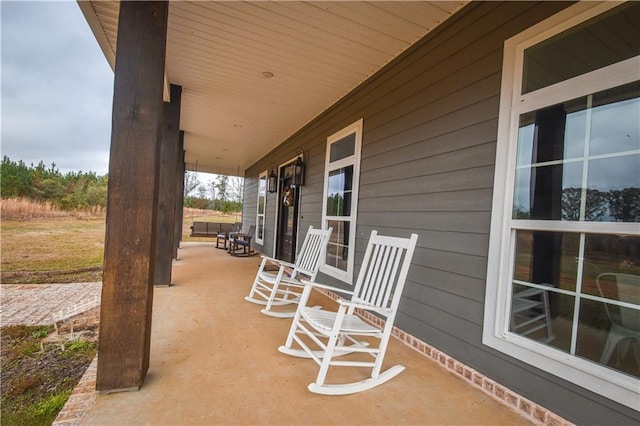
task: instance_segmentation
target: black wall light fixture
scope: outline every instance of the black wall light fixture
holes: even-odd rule
[[[305,182],[306,165],[303,159],[304,152],[300,147],[296,151],[299,155],[293,165],[293,170],[292,185],[296,186],[296,187],[300,186],[304,186]]]
[[[273,193],[277,192],[277,175],[273,169],[271,169],[268,176],[268,191],[269,193]]]

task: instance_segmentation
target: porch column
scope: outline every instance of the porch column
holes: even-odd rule
[[[168,3],[161,1],[143,2],[120,2],[115,74],[106,230],[104,270],[100,322],[100,339],[96,389],[105,392],[138,390],[144,380],[149,364],[155,250],[156,244],[156,214],[159,161],[159,139],[161,130],[163,85],[168,8]]]
[[[164,103],[163,112],[164,117],[160,151],[160,166],[157,223],[157,242],[156,246],[155,285],[167,286],[171,284],[171,280],[174,237],[176,193],[175,184],[177,177],[177,168],[180,140],[180,112],[182,87],[175,85],[170,85],[170,102]]]
[[[184,131],[180,131],[179,140],[179,157],[177,163],[177,167],[175,215],[174,234],[173,255],[173,259],[178,259],[178,251],[182,238],[183,224],[184,184],[186,166],[185,164],[184,141]]]

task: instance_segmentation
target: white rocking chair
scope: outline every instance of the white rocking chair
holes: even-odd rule
[[[309,283],[304,289],[285,345],[279,347],[279,351],[289,355],[313,359],[320,367],[316,382],[307,386],[311,392],[330,395],[342,395],[364,391],[384,383],[403,371],[405,367],[401,365],[394,366],[381,373],[381,369],[400,299],[416,245],[418,236],[413,233],[410,238],[379,236],[374,229],[371,234],[360,271],[353,292],[315,283]],[[372,368],[371,377],[354,383],[340,384],[324,384],[330,366],[355,367]],[[350,300],[338,299],[338,312],[331,312],[306,306],[313,287],[351,295]],[[382,329],[368,323],[355,314],[355,309],[373,312],[384,317],[385,323]],[[334,357],[355,353],[361,356],[367,354],[373,357],[373,361],[345,360],[334,360]],[[370,347],[369,342],[356,340],[359,336],[376,338],[380,341],[377,347]],[[303,349],[292,348],[294,341]],[[309,345],[316,346],[321,350],[312,350]]]
[[[292,318],[295,314],[295,310],[285,312],[271,310],[275,306],[280,306],[298,303],[304,285],[300,279],[304,278],[313,281],[317,274],[320,265],[320,261],[325,255],[328,241],[332,231],[331,227],[326,230],[316,229],[310,226],[302,246],[296,257],[295,264],[264,256],[253,284],[249,295],[244,298],[248,301],[266,306],[261,312],[267,315],[280,318]]]

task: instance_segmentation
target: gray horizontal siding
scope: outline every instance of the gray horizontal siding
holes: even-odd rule
[[[307,180],[302,192],[299,229],[303,233],[309,225],[319,226],[321,221],[326,138],[359,119],[364,118],[355,254],[357,272],[370,231],[376,228],[381,234],[406,236],[413,232],[419,233],[418,245],[396,322],[397,326],[526,397],[575,422],[583,424],[629,424],[636,417],[633,411],[482,345],[482,332],[497,130],[503,47],[505,40],[567,6],[557,2],[480,2],[469,5],[277,148],[247,171],[247,176],[255,175],[274,164],[279,164],[294,156],[296,148],[301,147],[307,152]],[[272,245],[275,197],[269,193],[267,205],[268,234]],[[318,278],[333,285],[344,285],[323,275]]]

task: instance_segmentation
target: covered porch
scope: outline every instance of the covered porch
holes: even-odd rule
[[[442,365],[395,338],[391,341],[384,364],[402,363],[407,369],[390,382],[369,391],[353,395],[332,397],[313,394],[307,390],[307,385],[316,379],[317,367],[313,361],[291,358],[278,352],[277,347],[283,343],[291,320],[270,318],[260,313],[260,307],[244,300],[259,264],[260,257],[230,257],[212,243],[185,242],[179,250],[179,260],[173,262],[174,286],[154,288],[150,367],[141,392],[122,392],[103,395],[91,392],[96,404],[89,408],[76,401],[79,406],[75,414],[86,412],[83,424],[209,424],[510,424],[530,424],[530,420],[514,411],[527,405],[525,401],[516,401],[513,409],[493,398]],[[326,296],[316,295],[320,304],[332,303]],[[538,413],[530,405],[531,419]],[[551,422],[542,415],[538,422]],[[356,370],[343,374],[358,374]],[[496,395],[501,395],[496,385]]]

